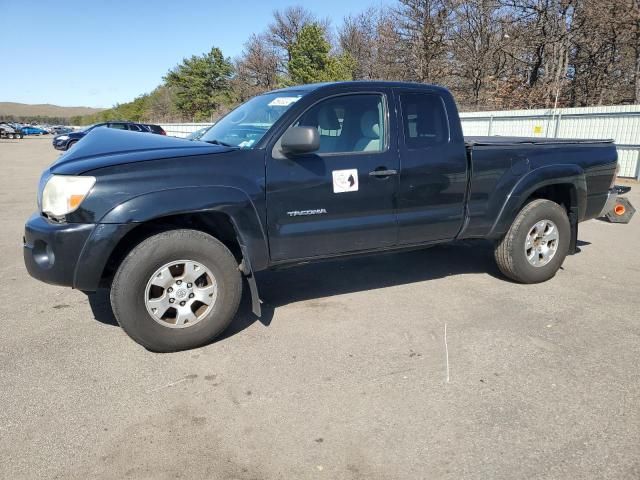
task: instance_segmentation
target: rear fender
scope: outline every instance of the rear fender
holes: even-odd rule
[[[585,216],[587,190],[585,173],[583,169],[577,165],[571,164],[561,164],[542,167],[531,171],[520,179],[509,193],[496,219],[488,236],[490,238],[499,238],[507,232],[519,212],[531,197],[533,193],[542,188],[553,185],[571,185],[571,205],[567,206],[574,237],[577,236],[577,223]]]

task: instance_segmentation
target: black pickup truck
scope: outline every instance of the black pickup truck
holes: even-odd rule
[[[133,339],[152,351],[174,351],[203,345],[219,335],[233,319],[241,298],[243,274],[249,284],[254,313],[261,314],[255,271],[340,256],[424,247],[460,239],[494,239],[497,264],[506,277],[522,283],[542,282],[554,276],[568,254],[575,252],[579,222],[597,217],[615,201],[617,154],[612,141],[485,137],[464,138],[454,99],[446,89],[428,85],[385,82],[345,82],[292,87],[259,95],[226,115],[197,142],[109,129],[94,129],[45,171],[39,184],[38,211],[27,221],[24,239],[24,258],[29,274],[43,281],[87,291],[109,288],[113,311],[121,326]]]

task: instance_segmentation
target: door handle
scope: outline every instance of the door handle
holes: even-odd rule
[[[370,176],[379,177],[387,177],[393,175],[397,175],[397,170],[391,169],[385,169],[383,166],[369,173]]]

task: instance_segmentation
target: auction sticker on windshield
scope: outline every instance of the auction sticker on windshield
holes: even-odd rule
[[[268,106],[288,106],[294,103],[300,99],[302,97],[298,96],[296,97],[277,97],[270,102],[269,102]]]

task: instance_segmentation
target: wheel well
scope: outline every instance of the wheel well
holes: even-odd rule
[[[220,212],[201,212],[195,213],[176,215],[158,218],[147,222],[141,223],[129,232],[121,239],[112,252],[104,268],[101,279],[101,286],[108,286],[120,264],[130,251],[147,238],[167,230],[188,229],[198,230],[209,234],[221,241],[231,252],[240,264],[242,257],[242,252],[238,241],[237,234],[229,216]]]
[[[560,205],[570,214],[572,208],[577,206],[577,199],[575,187],[570,184],[554,184],[540,188],[532,193],[524,204],[536,199],[544,199],[552,201]]]

